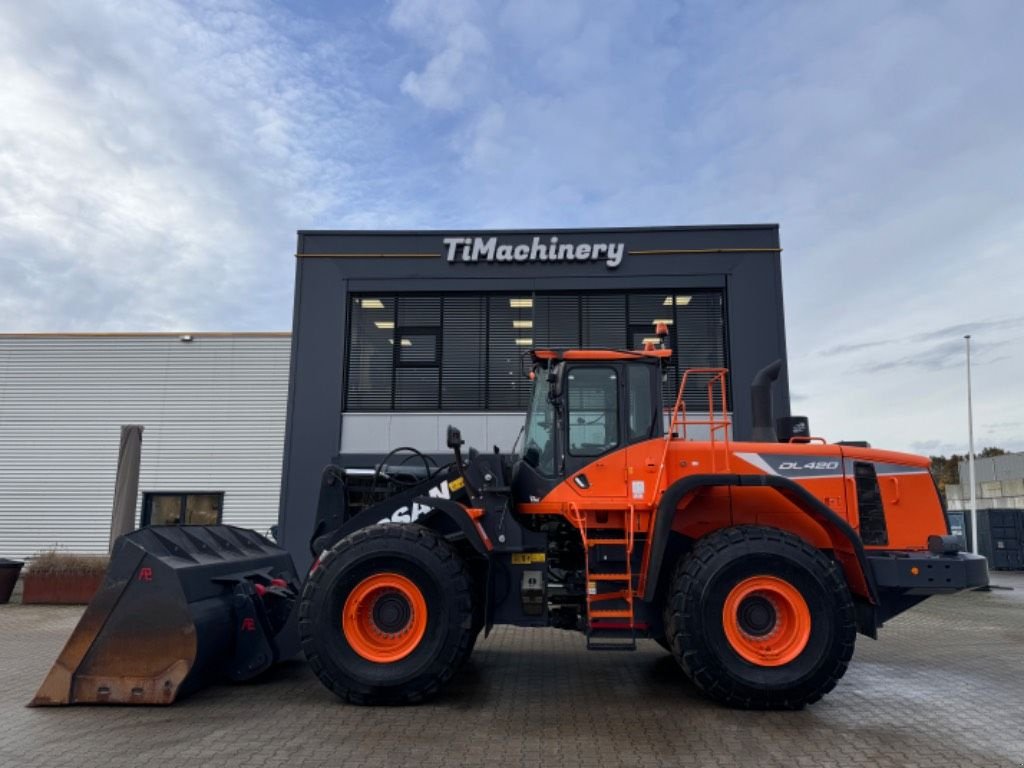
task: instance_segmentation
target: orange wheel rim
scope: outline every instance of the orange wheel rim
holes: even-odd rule
[[[754,576],[741,581],[727,595],[723,609],[723,625],[727,639],[735,652],[745,660],[758,666],[773,667],[785,665],[798,657],[807,646],[811,629],[811,617],[806,601],[797,589],[787,581],[773,576]]]
[[[364,659],[378,663],[392,663],[407,657],[418,645],[425,634],[427,623],[427,606],[422,592],[408,577],[394,573],[380,573],[366,578],[355,586],[345,601],[342,613],[342,631],[351,648]]]

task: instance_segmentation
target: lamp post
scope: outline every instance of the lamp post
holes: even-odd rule
[[[973,413],[971,380],[970,333],[964,336],[966,347],[967,393],[969,440],[968,467],[970,490],[971,534],[972,553],[979,554],[979,548],[977,518],[977,509],[973,428]]]

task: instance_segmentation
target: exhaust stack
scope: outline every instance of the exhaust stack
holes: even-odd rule
[[[782,360],[778,359],[756,372],[751,385],[752,429],[751,440],[755,442],[778,442],[778,436],[773,425],[772,386],[777,379],[782,367]]]

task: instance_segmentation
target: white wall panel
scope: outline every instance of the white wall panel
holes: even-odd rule
[[[400,446],[411,446],[428,453],[447,452],[446,442],[447,424],[459,427],[466,444],[482,451],[489,450],[495,443],[505,451],[510,450],[525,420],[525,413],[400,412],[364,413],[348,412],[343,414],[340,453],[383,453]]]
[[[181,342],[177,335],[0,335],[0,556],[25,557],[54,546],[77,552],[106,551],[121,424],[144,424],[139,505],[144,491],[224,491],[224,522],[264,531],[277,521],[291,341],[288,334],[194,334],[192,343]]]
[[[399,446],[411,446],[429,453],[447,453],[446,434],[448,424],[459,427],[466,444],[481,451],[490,451],[495,444],[507,453],[515,443],[518,449],[522,448],[520,433],[525,420],[525,413],[479,412],[392,412],[370,413],[347,412],[343,414],[340,453],[384,453]],[[697,424],[688,427],[687,436],[689,440],[708,440],[710,433],[708,425]],[[695,421],[706,421],[710,417],[704,412],[691,412],[690,417]],[[667,430],[669,416],[666,412],[664,424]],[[720,431],[715,435],[719,441],[724,437]]]

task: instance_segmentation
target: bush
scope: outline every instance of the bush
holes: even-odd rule
[[[100,576],[104,574],[109,562],[109,557],[98,555],[84,555],[51,550],[39,554],[32,559],[27,566],[27,572],[36,575],[61,575]]]

